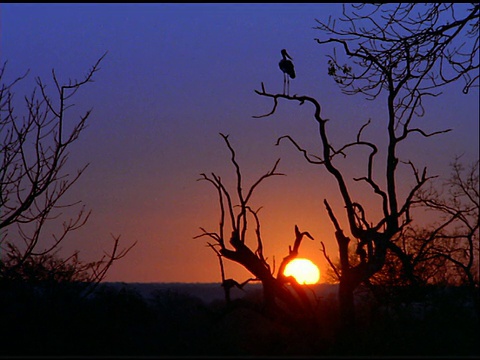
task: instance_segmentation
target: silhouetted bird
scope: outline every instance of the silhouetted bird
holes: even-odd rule
[[[295,72],[293,62],[292,63],[293,58],[289,55],[285,49],[282,49],[281,52],[283,58],[279,61],[279,66],[282,71],[284,75],[284,86],[283,93],[285,96],[285,91],[287,87],[287,94],[289,94],[289,78],[294,79],[295,77]]]

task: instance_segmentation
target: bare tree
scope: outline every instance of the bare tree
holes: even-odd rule
[[[264,255],[264,248],[260,228],[260,223],[258,213],[260,209],[255,210],[249,205],[254,191],[264,180],[274,176],[280,176],[285,174],[277,172],[278,159],[271,170],[261,176],[245,193],[243,187],[241,169],[236,159],[235,152],[228,139],[228,135],[220,134],[226,143],[230,151],[231,159],[236,171],[236,202],[220,177],[214,173],[208,175],[202,174],[201,180],[210,182],[217,191],[220,208],[220,219],[218,231],[212,232],[201,227],[202,233],[194,238],[207,236],[213,239],[215,243],[207,243],[219,257],[222,274],[222,285],[226,292],[226,298],[229,302],[229,288],[237,284],[244,286],[233,279],[225,279],[222,259],[226,258],[239,264],[246,268],[255,278],[246,281],[256,280],[261,282],[263,286],[265,309],[271,314],[299,314],[312,313],[313,309],[312,304],[304,288],[291,276],[287,277],[283,274],[286,264],[296,257],[302,240],[305,236],[313,240],[312,236],[307,232],[300,232],[297,226],[295,226],[295,238],[293,247],[289,247],[288,255],[284,257],[275,276],[275,269],[269,265]],[[252,250],[247,241],[248,235],[248,223],[253,220],[255,224],[254,232],[256,245],[256,250]]]
[[[7,61],[0,70],[0,131],[1,135],[0,202],[0,246],[1,250],[0,269],[0,279],[4,281],[8,280],[69,282],[78,281],[96,285],[103,279],[113,262],[124,257],[135,244],[125,249],[119,249],[119,237],[113,237],[113,246],[110,252],[93,262],[83,262],[79,260],[78,251],[63,257],[58,254],[69,233],[78,229],[86,223],[90,214],[83,205],[79,210],[76,217],[65,220],[59,234],[54,234],[52,239],[45,235],[46,224],[63,216],[63,210],[77,206],[81,202],[71,203],[62,202],[66,193],[76,182],[85,170],[88,164],[79,169],[73,176],[66,171],[71,145],[77,140],[84,129],[91,109],[75,121],[66,116],[66,110],[73,106],[71,99],[80,88],[93,80],[106,53],[97,60],[82,80],[71,80],[66,84],[61,84],[52,69],[52,76],[57,96],[52,98],[48,93],[46,84],[37,76],[36,83],[38,87],[34,89],[29,97],[25,96],[26,114],[22,116],[18,115],[14,106],[14,86],[25,78],[29,72],[8,84],[4,83]]]
[[[478,87],[479,4],[425,4],[403,3],[399,4],[353,4],[343,5],[343,17],[335,21],[331,19],[326,23],[317,20],[319,29],[324,35],[324,39],[314,39],[321,45],[338,45],[347,60],[342,60],[335,49],[328,61],[328,72],[346,95],[362,94],[371,101],[386,99],[386,146],[384,150],[377,142],[365,139],[364,129],[371,124],[369,120],[359,127],[356,139],[334,148],[327,129],[329,119],[323,118],[321,102],[310,96],[288,95],[267,92],[263,83],[257,94],[272,99],[274,104],[270,112],[255,118],[271,116],[277,111],[280,99],[313,105],[313,118],[318,125],[322,156],[312,155],[288,134],[277,139],[277,145],[283,140],[289,140],[309,163],[325,167],[335,180],[345,209],[349,232],[355,240],[355,252],[358,262],[353,266],[349,251],[350,237],[346,236],[330,204],[325,200],[326,209],[334,227],[339,250],[340,266],[334,270],[340,275],[339,299],[344,329],[352,328],[354,324],[354,290],[361,284],[366,282],[384,266],[388,252],[393,253],[401,262],[405,273],[412,283],[416,282],[411,258],[392,240],[412,222],[411,211],[415,195],[432,177],[427,175],[427,169],[418,170],[412,161],[399,159],[398,146],[413,135],[419,135],[426,138],[449,132],[450,128],[428,132],[415,124],[425,113],[423,102],[424,98],[440,96],[442,87],[458,81],[463,81],[463,92],[467,93],[471,88]],[[370,152],[365,160],[365,175],[353,180],[367,185],[378,200],[381,218],[374,221],[367,205],[356,201],[347,181],[338,164],[349,152],[362,147]],[[412,169],[412,187],[406,195],[400,196],[397,185],[398,167],[402,162]],[[374,166],[383,152],[385,156],[382,168],[383,179],[374,172]]]
[[[452,172],[441,188],[436,184],[432,184],[430,187],[419,192],[416,197],[422,207],[435,212],[437,221],[428,228],[420,232],[414,229],[407,233],[408,241],[404,242],[410,246],[404,251],[409,253],[418,272],[424,277],[430,275],[424,281],[433,280],[441,283],[457,285],[466,285],[469,289],[478,314],[480,314],[480,249],[479,228],[480,218],[479,211],[480,207],[479,184],[479,164],[478,160],[465,168],[457,156],[452,164]]]
[[[411,203],[422,212],[434,212],[433,223],[411,224],[391,240],[410,258],[415,277],[422,286],[432,285],[436,287],[462,286],[468,288],[471,300],[476,312],[480,315],[479,296],[480,263],[479,216],[479,160],[466,167],[460,162],[460,157],[456,157],[452,165],[452,172],[446,180],[429,182],[429,187],[420,189]],[[401,262],[391,254],[387,254],[385,264],[381,270],[372,276],[365,284],[375,297],[379,305],[388,307],[392,302],[403,305],[410,301],[415,301],[427,294],[419,289],[408,289],[409,279],[405,277]],[[336,258],[325,274],[326,281],[337,284],[340,280],[340,274],[334,271],[341,266]],[[354,266],[359,262],[354,249],[350,248],[349,257],[350,264]],[[324,254],[328,257],[323,247]]]

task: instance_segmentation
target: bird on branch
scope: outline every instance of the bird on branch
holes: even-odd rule
[[[293,59],[287,52],[284,48],[281,51],[282,56],[282,60],[280,60],[279,65],[279,66],[282,71],[284,75],[284,83],[283,94],[285,94],[287,91],[287,95],[289,95],[289,78],[294,79],[296,75],[295,74],[294,65],[292,61]]]

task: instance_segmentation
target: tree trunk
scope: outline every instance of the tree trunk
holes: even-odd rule
[[[342,331],[347,331],[352,330],[355,325],[355,315],[354,292],[355,286],[353,286],[352,282],[347,274],[343,274],[340,282],[339,289],[339,301],[340,309],[341,327]]]

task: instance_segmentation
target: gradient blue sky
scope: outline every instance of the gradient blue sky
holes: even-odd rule
[[[266,256],[278,265],[294,239],[294,225],[312,234],[316,241],[305,240],[300,255],[312,259],[324,272],[325,262],[320,250],[320,240],[324,241],[332,258],[337,254],[332,227],[324,210],[323,199],[327,198],[340,215],[342,209],[334,183],[325,171],[305,163],[299,153],[286,143],[278,147],[273,146],[279,136],[289,134],[314,151],[316,144],[316,126],[311,117],[311,107],[281,101],[275,116],[259,119],[251,117],[270,111],[272,103],[254,93],[263,81],[268,91],[282,92],[283,75],[278,67],[281,49],[285,47],[294,59],[297,78],[291,81],[291,92],[316,97],[323,106],[323,115],[331,120],[331,135],[334,140],[353,139],[360,124],[370,118],[380,126],[368,135],[380,137],[385,110],[383,102],[367,102],[361,96],[345,97],[327,75],[328,46],[321,47],[313,39],[319,35],[315,19],[326,21],[329,15],[340,14],[341,4],[94,4],[2,4],[0,8],[0,58],[7,61],[7,79],[15,78],[30,68],[30,75],[14,90],[19,98],[33,90],[35,76],[39,76],[52,87],[50,74],[53,67],[60,79],[81,78],[104,52],[109,51],[94,81],[77,94],[71,117],[93,107],[88,127],[71,151],[71,170],[90,162],[89,168],[69,194],[69,199],[80,200],[93,211],[88,223],[68,240],[64,250],[79,249],[86,259],[99,258],[111,242],[111,235],[121,235],[123,244],[139,241],[129,255],[111,268],[106,280],[134,282],[208,282],[220,280],[218,261],[213,251],[205,246],[207,238],[193,239],[201,226],[215,232],[219,218],[216,190],[206,182],[198,182],[199,174],[214,171],[227,181],[233,179],[234,171],[228,150],[218,132],[229,134],[245,176],[246,186],[272,167],[277,158],[282,158],[278,170],[288,175],[270,179],[261,186],[253,200],[252,207],[264,206],[260,213]],[[433,139],[414,138],[403,150],[406,158],[418,157],[418,166],[426,164],[432,173],[447,175],[454,155],[463,154],[466,163],[477,159],[479,122],[478,90],[463,96],[459,89],[452,87],[440,98],[429,103],[423,120],[428,130],[452,127],[454,131]],[[228,264],[227,276],[242,280],[250,276],[235,264]],[[345,169],[355,176],[365,169],[355,161],[346,164]],[[410,179],[406,178],[404,186],[408,188]]]

